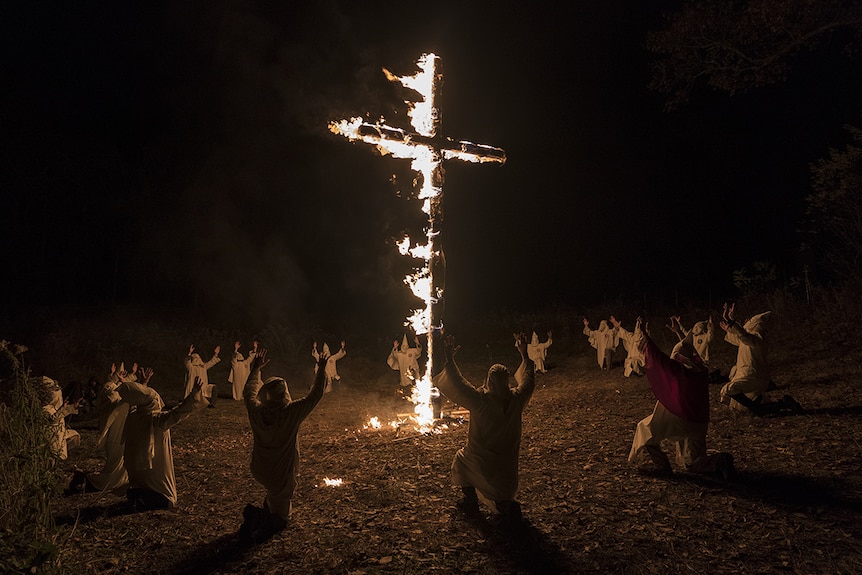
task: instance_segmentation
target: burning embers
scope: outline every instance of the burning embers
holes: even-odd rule
[[[464,141],[454,141],[440,134],[441,114],[436,105],[442,77],[437,68],[439,58],[433,54],[424,54],[417,62],[419,71],[411,76],[397,76],[384,68],[383,72],[387,78],[417,92],[420,97],[415,101],[406,101],[413,132],[386,125],[383,119],[374,124],[364,122],[361,117],[331,122],[328,127],[333,133],[374,145],[381,154],[411,160],[411,168],[420,174],[417,183],[419,187],[417,197],[423,201],[422,210],[428,217],[428,225],[425,229],[424,243],[415,243],[407,236],[398,243],[399,252],[421,262],[416,271],[404,277],[404,282],[424,305],[412,311],[404,323],[417,334],[427,336],[427,361],[423,373],[416,375],[410,398],[415,410],[408,418],[417,430],[423,433],[433,431],[435,419],[440,419],[439,403],[435,408],[435,399],[439,394],[432,384],[433,330],[442,328],[442,317],[437,317],[437,305],[443,298],[443,287],[435,281],[434,270],[444,265],[437,226],[442,212],[443,161],[455,159],[477,163],[505,163],[506,155],[502,149]],[[364,429],[378,429],[382,426],[377,418],[372,418]],[[393,427],[400,428],[401,422],[394,422]]]

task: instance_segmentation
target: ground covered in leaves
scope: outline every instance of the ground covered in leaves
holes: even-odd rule
[[[172,429],[179,503],[176,510],[128,514],[121,498],[106,493],[61,497],[56,503],[56,521],[63,526],[61,564],[69,573],[338,573],[355,575],[381,573],[748,573],[862,573],[862,352],[848,342],[830,342],[824,337],[773,341],[772,353],[778,397],[789,392],[807,409],[806,414],[762,419],[731,411],[717,403],[718,386],[713,386],[710,449],[732,452],[740,474],[729,484],[679,471],[669,478],[653,476],[626,462],[635,424],[651,412],[654,401],[645,379],[625,378],[620,367],[601,372],[584,336],[574,330],[557,338],[549,351],[549,373],[539,374],[536,392],[524,415],[519,498],[526,518],[522,527],[503,526],[490,515],[468,521],[454,506],[460,494],[450,483],[449,468],[454,453],[465,441],[467,424],[454,419],[439,433],[423,435],[407,428],[363,429],[371,416],[387,422],[411,407],[397,394],[397,374],[387,369],[384,359],[349,354],[337,366],[343,378],[303,425],[301,436],[302,471],[290,526],[265,544],[243,545],[236,536],[245,504],[261,504],[264,493],[248,472],[252,438],[243,405],[225,397]],[[508,338],[493,342],[463,340],[459,361],[467,378],[480,383],[491,359],[516,367],[517,355]],[[100,466],[94,423],[78,422],[83,445],[72,450],[65,466],[94,470]],[[303,395],[312,378],[311,359],[288,374],[294,396]],[[716,337],[712,362],[726,372],[736,350]],[[153,384],[169,401],[179,399],[180,382],[161,389],[157,376]],[[343,480],[340,486],[326,486],[324,478]]]

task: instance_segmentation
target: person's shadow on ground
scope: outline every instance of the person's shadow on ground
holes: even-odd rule
[[[454,511],[452,519],[456,521],[466,521],[480,533],[485,540],[490,552],[497,558],[502,559],[509,563],[513,571],[529,573],[537,575],[575,573],[586,572],[587,566],[578,564],[526,518],[519,521],[507,521],[495,516],[487,517],[482,514],[465,514],[460,511]]]
[[[196,574],[206,574],[211,573],[246,556],[254,546],[266,541],[242,541],[237,532],[232,532],[199,546],[189,553],[185,555],[175,563],[170,570],[171,573]]]
[[[669,480],[688,482],[725,490],[741,497],[764,502],[775,506],[803,513],[816,509],[828,515],[850,517],[862,515],[862,494],[855,490],[839,477],[830,477],[818,478],[802,475],[768,472],[753,472],[738,470],[733,480],[725,482],[701,475],[690,473],[681,473],[670,476]]]
[[[127,501],[123,500],[107,504],[89,506],[80,508],[74,515],[60,515],[55,517],[55,524],[59,526],[63,525],[86,524],[101,518],[109,517],[113,517],[137,513]]]

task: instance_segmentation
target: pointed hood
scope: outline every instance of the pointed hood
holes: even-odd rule
[[[767,327],[767,321],[772,311],[767,311],[751,317],[744,325],[743,329],[749,333],[763,337]]]

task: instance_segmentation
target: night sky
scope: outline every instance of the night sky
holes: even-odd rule
[[[852,59],[802,56],[787,83],[732,97],[701,88],[686,107],[665,113],[662,96],[648,89],[651,55],[644,48],[646,31],[662,25],[661,8],[674,2],[570,2],[555,8],[482,2],[429,3],[426,15],[402,2],[192,2],[168,2],[5,3],[2,9],[3,74],[0,238],[4,269],[0,283],[3,314],[37,305],[72,307],[123,304],[192,310],[202,319],[240,324],[287,321],[305,314],[329,319],[357,315],[402,317],[409,307],[407,288],[400,282],[409,262],[397,254],[391,238],[423,227],[419,201],[410,198],[412,174],[407,161],[389,159],[328,132],[327,121],[363,114],[409,129],[402,93],[382,76],[381,66],[408,76],[421,53],[434,52],[443,59],[442,126],[446,136],[502,147],[509,157],[506,166],[446,164],[443,239],[447,260],[447,315],[587,306],[620,298],[732,294],[732,271],[764,259],[777,265],[782,278],[800,273],[799,228],[809,190],[809,164],[844,142],[843,123],[858,123],[860,74]]]

